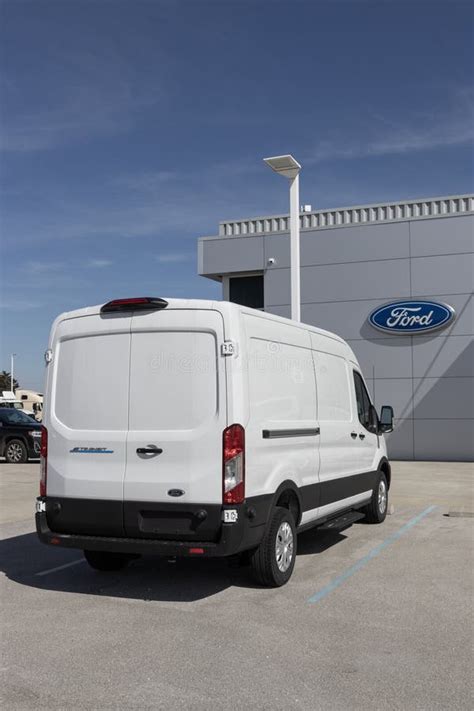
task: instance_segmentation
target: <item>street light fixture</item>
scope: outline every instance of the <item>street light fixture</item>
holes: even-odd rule
[[[289,179],[290,183],[290,269],[291,295],[291,318],[297,321],[301,321],[300,290],[300,234],[299,205],[299,174],[301,166],[292,155],[283,155],[266,158],[263,161],[275,172]]]
[[[11,392],[14,392],[14,358],[17,354],[16,353],[12,353],[11,356],[11,368],[10,372],[11,378]]]

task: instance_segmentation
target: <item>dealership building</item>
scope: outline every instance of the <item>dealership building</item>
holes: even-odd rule
[[[474,457],[474,350],[473,344],[474,195],[455,195],[393,203],[373,204],[325,210],[308,210],[300,213],[301,277],[301,321],[332,331],[346,339],[359,360],[377,409],[384,404],[391,404],[395,412],[395,429],[388,437],[389,455],[396,459],[472,461]],[[290,247],[288,214],[261,217],[220,222],[218,235],[200,238],[198,245],[199,274],[222,282],[222,298],[290,318]],[[397,311],[383,323],[370,316],[389,303],[390,315],[399,301],[407,311]],[[424,314],[419,327],[400,328],[405,315],[417,314]],[[449,317],[440,320],[437,328],[428,325],[444,307]]]

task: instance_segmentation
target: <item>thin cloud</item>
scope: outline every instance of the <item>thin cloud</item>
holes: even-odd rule
[[[43,304],[37,301],[17,299],[13,300],[0,300],[0,309],[6,311],[27,311],[40,308]]]
[[[156,259],[159,263],[166,264],[180,263],[187,262],[194,258],[194,253],[186,252],[174,252],[170,253],[166,253],[162,254],[156,256]]]
[[[411,117],[410,123],[398,124],[377,115],[377,124],[381,121],[385,124],[383,131],[373,127],[373,135],[365,139],[347,141],[334,139],[320,142],[313,155],[308,157],[305,162],[311,164],[332,160],[391,155],[449,147],[474,144],[474,92],[468,88],[457,92],[454,108],[449,112],[442,115],[437,114],[417,115]]]
[[[95,268],[104,268],[112,265],[114,263],[110,260],[106,259],[91,259],[87,264],[88,267]]]
[[[147,172],[139,174],[135,174],[118,176],[112,179],[111,184],[120,187],[143,193],[153,193],[167,184],[178,179],[179,176],[177,172],[161,170],[163,171]]]
[[[134,119],[143,109],[156,103],[161,98],[160,90],[155,88],[145,90],[120,56],[104,49],[104,53],[100,56],[91,53],[69,54],[66,65],[64,57],[52,57],[48,63],[41,67],[39,83],[43,75],[48,76],[48,84],[54,84],[57,90],[51,103],[32,111],[24,111],[22,97],[32,92],[28,77],[20,77],[17,84],[8,80],[3,95],[2,131],[0,137],[0,150],[7,152],[30,152],[41,151],[102,136],[108,136],[127,131],[133,123]],[[59,66],[64,70],[57,75]]]
[[[46,274],[52,272],[57,272],[61,271],[65,268],[65,264],[61,262],[43,261],[30,261],[25,265],[24,270],[30,274]]]

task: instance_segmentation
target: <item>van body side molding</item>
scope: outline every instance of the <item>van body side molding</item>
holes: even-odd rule
[[[316,436],[320,434],[320,427],[314,428],[307,428],[274,430],[270,430],[266,429],[262,430],[262,436],[264,439],[279,438],[295,437],[306,436]]]

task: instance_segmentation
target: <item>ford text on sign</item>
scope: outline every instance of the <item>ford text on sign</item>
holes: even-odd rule
[[[402,334],[411,334],[425,332],[444,327],[454,319],[455,315],[454,309],[446,304],[430,301],[420,301],[409,300],[389,303],[378,308],[370,314],[369,321],[375,328],[387,332]]]

